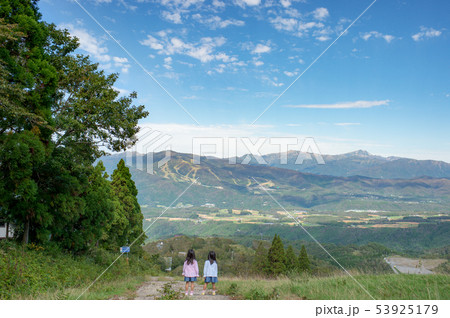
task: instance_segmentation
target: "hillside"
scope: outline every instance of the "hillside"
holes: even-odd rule
[[[192,182],[197,178],[197,182],[185,193],[178,203],[200,206],[208,203],[222,208],[279,209],[278,205],[267,195],[266,190],[286,208],[298,208],[322,211],[344,211],[354,209],[398,211],[423,211],[448,212],[447,208],[450,201],[450,179],[424,177],[412,179],[378,179],[359,176],[343,177],[320,175],[261,165],[253,165],[229,164],[228,160],[201,157],[201,165],[193,165],[192,155],[172,152],[170,161],[157,170],[155,165],[153,174],[147,173],[145,164],[142,170],[137,170],[135,165],[130,168],[139,191],[139,200],[141,205],[156,206],[167,206]],[[102,158],[109,173],[125,154],[121,154]],[[155,153],[154,158],[155,163],[163,158],[164,153]],[[142,162],[147,162],[147,158],[144,154]]]

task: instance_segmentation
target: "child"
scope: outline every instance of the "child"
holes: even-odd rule
[[[186,259],[183,266],[183,271],[182,275],[184,276],[184,281],[186,282],[185,289],[185,294],[187,297],[189,288],[188,286],[190,281],[191,287],[190,297],[194,295],[194,282],[197,281],[197,277],[199,277],[199,273],[198,264],[195,258],[195,253],[193,249],[189,249],[187,253]]]
[[[214,251],[210,251],[208,255],[208,260],[205,261],[204,270],[203,272],[205,280],[202,295],[205,295],[205,293],[208,283],[212,283],[213,292],[212,295],[215,295],[215,285],[218,281],[218,267],[216,259],[216,255]]]

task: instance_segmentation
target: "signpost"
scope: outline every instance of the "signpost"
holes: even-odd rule
[[[124,247],[120,247],[120,253],[129,253],[130,251],[130,247],[128,246],[122,246]]]
[[[120,247],[120,253],[122,254],[126,253],[127,255],[127,259],[126,257],[127,266],[129,262],[128,258],[128,254],[130,251],[130,247],[128,246],[124,246]]]

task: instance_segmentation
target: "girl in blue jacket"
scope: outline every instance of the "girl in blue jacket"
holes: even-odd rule
[[[215,285],[218,281],[218,267],[216,259],[216,255],[214,251],[210,251],[208,255],[208,260],[205,261],[205,263],[203,272],[204,280],[205,278],[204,285],[202,295],[205,295],[206,290],[208,283],[212,283],[213,292],[212,295],[215,295],[215,289],[216,291]]]

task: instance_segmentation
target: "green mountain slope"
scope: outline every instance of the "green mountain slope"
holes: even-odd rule
[[[196,181],[178,202],[199,206],[208,203],[223,208],[272,209],[280,209],[278,205],[267,195],[267,191],[286,208],[304,208],[327,211],[355,209],[367,209],[397,211],[426,211],[447,212],[450,201],[450,178],[435,179],[427,177],[412,179],[375,179],[361,176],[341,177],[317,175],[262,165],[253,165],[229,164],[228,160],[201,157],[201,165],[194,165],[192,155],[171,152],[171,159],[159,169],[155,164],[153,174],[148,173],[145,163],[139,170],[135,162],[147,162],[147,156],[135,155],[130,168],[139,191],[138,197],[141,204],[152,206],[162,205],[167,206],[194,181]],[[125,157],[125,153],[102,158],[108,171],[112,170],[120,159]],[[158,162],[164,157],[165,153],[155,153],[152,162]]]

